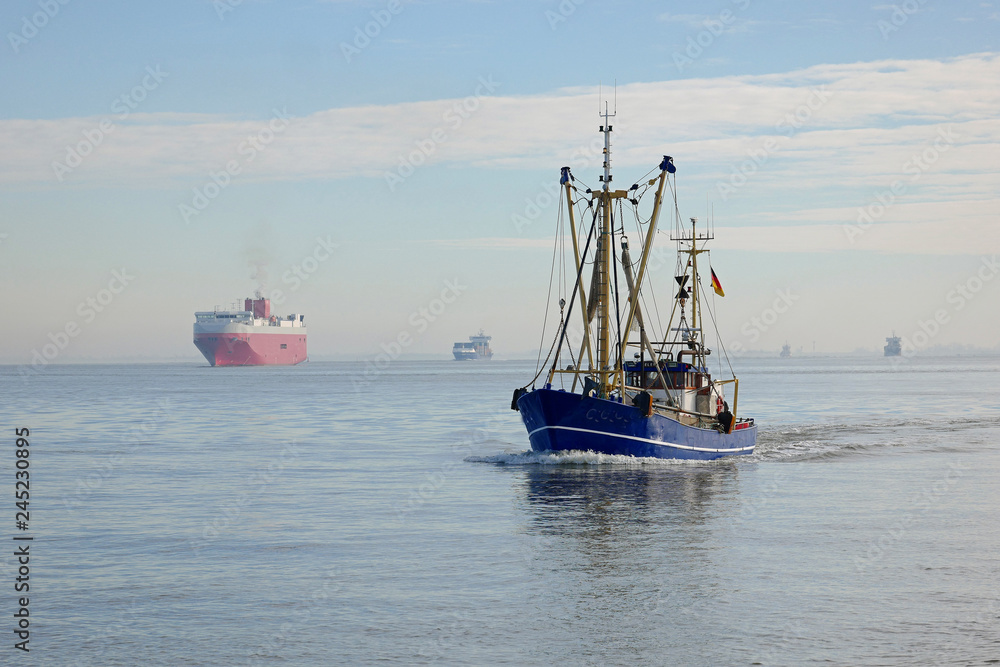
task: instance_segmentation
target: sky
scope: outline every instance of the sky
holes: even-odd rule
[[[484,328],[499,358],[524,358],[539,345],[558,209],[554,193],[562,165],[592,185],[600,172],[599,104],[605,99],[614,109],[613,158],[617,184],[635,182],[669,154],[675,158],[679,214],[715,220],[711,262],[727,293],[715,302],[721,335],[729,348],[835,353],[879,350],[893,330],[919,350],[944,347],[1000,348],[1000,177],[1000,2],[796,2],[740,0],[701,2],[494,1],[185,0],[157,3],[91,0],[7,0],[0,11],[0,282],[7,305],[0,323],[0,362],[19,365],[100,360],[201,359],[192,342],[193,312],[227,306],[263,288],[279,313],[305,314],[311,356],[373,359],[379,354],[449,355],[452,344]],[[671,271],[650,275],[668,290]]]

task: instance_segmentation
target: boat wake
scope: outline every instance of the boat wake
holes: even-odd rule
[[[997,422],[992,418],[960,418],[895,420],[880,420],[867,422],[790,425],[761,429],[753,459],[760,461],[803,461],[854,456],[881,456],[893,450],[908,452],[919,451],[951,451],[972,449],[989,440]]]

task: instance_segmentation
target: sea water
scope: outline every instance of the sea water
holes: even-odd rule
[[[533,362],[394,362],[381,369],[365,363],[308,363],[295,367],[213,368],[200,364],[50,365],[23,377],[16,367],[2,367],[2,497],[7,498],[0,561],[0,663],[29,665],[304,665],[354,664],[605,665],[974,665],[1000,662],[1000,358],[800,358],[735,360],[741,378],[738,414],[757,418],[759,436],[756,454],[704,464],[583,454],[532,454],[519,416],[509,409],[511,392],[535,375]],[[30,429],[30,526],[15,528],[16,428]],[[30,536],[30,593],[15,593],[17,558],[15,537]],[[15,648],[19,596],[30,598],[29,653]]]

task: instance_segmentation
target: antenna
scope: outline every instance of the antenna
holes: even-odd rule
[[[599,178],[603,184],[603,191],[609,191],[612,178],[611,173],[611,143],[610,134],[612,130],[611,121],[616,115],[608,109],[608,102],[603,100],[604,106],[603,112],[599,109],[599,115],[604,119],[604,123],[600,127],[600,132],[604,135],[603,164],[603,175]]]
[[[711,200],[711,193],[706,191],[706,206],[707,224],[707,228],[710,233],[714,233],[714,201]]]
[[[603,97],[603,89],[602,82],[599,81],[599,106],[598,110],[599,116],[603,116],[607,115],[607,104]],[[617,110],[617,81],[615,77],[613,87],[613,111],[609,114],[612,116],[616,116]],[[601,103],[605,103],[605,109],[601,110]]]

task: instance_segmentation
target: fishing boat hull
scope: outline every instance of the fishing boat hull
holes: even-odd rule
[[[562,390],[536,389],[521,396],[517,401],[517,406],[528,432],[532,449],[536,451],[565,451],[569,450],[592,451],[605,454],[677,459],[712,460],[728,456],[753,454],[756,440],[756,426],[751,422],[739,422],[731,433],[725,434],[713,429],[697,428],[658,414],[644,417],[636,407],[611,400],[588,397]]]

